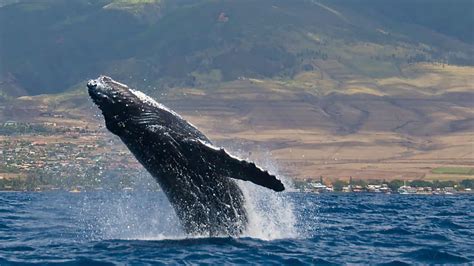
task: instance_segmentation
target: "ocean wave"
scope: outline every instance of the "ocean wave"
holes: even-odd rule
[[[474,263],[472,216],[459,213],[471,213],[471,196],[460,196],[449,200],[449,204],[434,205],[440,197],[413,197],[409,199],[395,195],[363,195],[286,193],[275,195],[244,187],[249,199],[254,201],[253,226],[248,233],[236,238],[224,237],[209,238],[205,236],[195,237],[186,236],[182,231],[171,207],[162,193],[147,192],[133,193],[46,193],[0,193],[0,201],[8,212],[0,212],[0,266],[23,263],[43,265],[52,264],[88,265],[113,263],[134,264],[297,264],[303,265],[326,264],[373,264],[388,265],[454,263]],[[392,206],[401,206],[398,210]]]

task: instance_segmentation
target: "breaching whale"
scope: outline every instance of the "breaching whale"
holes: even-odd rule
[[[90,80],[87,85],[90,97],[103,113],[107,129],[120,138],[139,161],[157,181],[172,205],[186,233],[193,235],[208,235],[212,236],[223,235],[233,236],[241,234],[245,229],[248,223],[248,217],[244,205],[244,199],[242,191],[233,179],[245,180],[276,191],[284,191],[284,185],[274,176],[258,167],[254,163],[245,161],[231,155],[223,149],[213,146],[210,140],[194,126],[186,121],[178,114],[139,91],[117,82],[106,76],[101,76],[94,80]]]

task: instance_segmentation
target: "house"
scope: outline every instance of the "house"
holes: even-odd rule
[[[320,192],[329,192],[329,190],[327,186],[319,182],[315,183],[310,183],[310,187],[311,186],[313,191]]]
[[[18,122],[14,121],[10,120],[12,121],[7,121],[4,123],[4,127],[13,126],[17,126],[18,124]]]
[[[351,186],[349,184],[348,186],[344,186],[342,189],[342,192],[351,192],[352,190]]]

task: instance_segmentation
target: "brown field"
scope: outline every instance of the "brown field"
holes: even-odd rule
[[[471,176],[447,174],[434,174],[430,171],[437,167],[474,167],[474,95],[473,68],[424,64],[407,66],[401,70],[403,75],[376,80],[347,74],[342,66],[328,63],[320,66],[317,71],[303,73],[288,81],[245,79],[206,88],[189,88],[175,89],[164,98],[157,99],[183,115],[189,121],[197,126],[218,144],[236,152],[243,157],[248,157],[257,161],[273,161],[282,174],[294,179],[324,177],[345,179],[351,176],[358,179],[465,179]],[[96,108],[91,104],[86,93],[80,92],[64,97],[41,96],[20,98],[0,109],[1,120],[53,121],[60,125],[64,125],[97,128],[103,123]],[[44,110],[64,114],[63,118],[44,118],[38,116]]]
[[[293,178],[324,177],[347,179],[351,176],[355,178],[366,179],[417,179],[421,178],[432,179],[463,179],[467,176],[431,174],[431,169],[442,166],[465,167],[474,167],[474,139],[470,132],[464,132],[435,136],[412,136],[390,132],[359,132],[345,135],[335,134],[319,129],[298,129],[238,130],[228,124],[235,124],[239,121],[211,116],[197,116],[187,115],[188,120],[194,123],[218,143],[235,150],[252,152],[248,157],[257,160],[262,160],[261,156],[270,156],[272,160],[276,161],[281,173]]]
[[[258,80],[249,80],[230,83],[224,87],[207,89],[184,89],[169,96],[164,102],[181,113],[219,143],[235,149],[252,153],[248,156],[256,160],[263,156],[269,156],[278,164],[280,172],[293,178],[302,178],[323,176],[332,178],[391,179],[397,178],[406,179],[424,178],[429,179],[461,179],[467,176],[430,173],[431,169],[442,166],[472,167],[474,163],[474,95],[473,68],[464,67],[421,64],[407,66],[404,70],[405,76],[377,80],[364,78],[339,79],[339,87],[330,87],[338,82],[330,77],[343,74],[344,69],[333,67],[320,68],[322,73],[313,72],[304,74],[289,82]],[[331,90],[324,91],[317,88],[324,85]]]

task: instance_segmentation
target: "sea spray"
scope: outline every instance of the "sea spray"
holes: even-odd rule
[[[93,239],[129,239],[152,240],[191,238],[183,232],[175,213],[165,194],[161,191],[156,191],[157,185],[154,179],[147,172],[140,172],[131,186],[131,190],[117,192],[107,191],[92,193],[83,200],[83,215],[88,233],[84,234]],[[245,207],[249,217],[249,223],[247,229],[243,232],[242,237],[246,237],[267,240],[298,237],[297,218],[294,212],[294,206],[287,192],[277,192],[243,181],[237,181],[245,197]],[[271,158],[270,154],[266,153],[256,163],[276,175],[282,180],[287,190],[292,187],[291,181],[278,173],[278,168]],[[100,204],[97,204],[97,197],[101,197]],[[195,237],[208,237],[206,236],[191,236]],[[239,155],[239,151],[233,153]]]
[[[183,237],[184,235],[179,225],[179,221],[166,197],[163,192],[145,192],[141,191],[139,192],[122,193],[117,197],[115,202],[110,202],[107,205],[108,209],[102,208],[107,214],[100,220],[102,231],[102,236],[108,239],[167,239]]]
[[[92,239],[133,239],[152,240],[184,238],[185,235],[180,226],[179,220],[174,211],[165,194],[161,191],[157,191],[156,183],[148,173],[144,172],[137,173],[137,178],[133,184],[131,191],[107,191],[92,193],[84,199],[82,211],[89,233],[85,235]],[[90,204],[93,202],[97,203],[97,197],[100,197],[100,204]]]
[[[249,223],[247,228],[244,232],[242,236],[266,240],[270,240],[286,238],[294,238],[298,237],[298,232],[296,226],[296,216],[294,215],[292,202],[288,201],[283,192],[278,194],[250,184],[241,184],[244,182],[239,182],[245,197],[245,207],[248,214]]]
[[[243,156],[239,157],[256,162],[256,164],[274,174],[282,181],[286,188],[285,192],[276,192],[253,184],[249,182],[237,181],[245,197],[245,207],[249,217],[249,223],[247,228],[244,232],[242,236],[266,240],[270,240],[288,238],[298,238],[297,220],[294,210],[294,204],[287,195],[287,191],[291,190],[294,186],[290,179],[280,173],[278,166],[272,158],[270,152],[264,152],[257,158],[250,159]],[[242,150],[231,150],[232,154],[240,155],[245,154]]]

